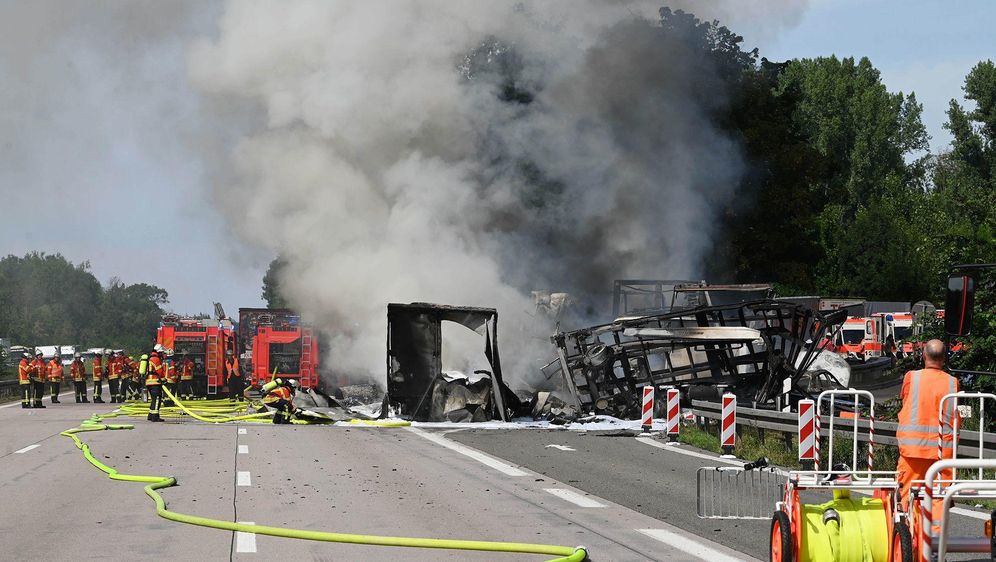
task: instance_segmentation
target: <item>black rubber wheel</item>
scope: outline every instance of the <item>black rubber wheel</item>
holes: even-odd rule
[[[771,544],[769,548],[769,557],[772,562],[793,562],[794,553],[790,522],[787,514],[780,510],[774,512],[772,519],[771,530],[770,534],[771,540]]]
[[[891,560],[894,562],[913,562],[913,556],[912,537],[908,526],[905,522],[901,521],[894,525],[892,541],[892,556]]]

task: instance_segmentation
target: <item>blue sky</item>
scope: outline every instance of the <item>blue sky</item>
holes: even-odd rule
[[[866,55],[881,72],[883,81],[890,91],[914,92],[924,107],[924,121],[931,136],[931,152],[945,150],[951,137],[943,127],[949,100],[955,97],[961,101],[964,76],[978,61],[996,57],[996,36],[993,26],[996,21],[996,2],[989,0],[929,1],[919,0],[812,0],[798,25],[765,42],[752,41],[748,33],[745,43],[758,45],[762,55],[772,60],[830,55],[859,57]]]

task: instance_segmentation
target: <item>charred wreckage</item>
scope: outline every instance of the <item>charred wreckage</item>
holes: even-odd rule
[[[849,371],[845,361],[823,347],[847,318],[847,310],[816,311],[805,302],[774,298],[769,285],[707,285],[701,282],[635,280],[616,282],[613,311],[617,318],[609,323],[555,333],[551,338],[557,356],[541,370],[549,382],[560,388],[524,399],[516,395],[503,381],[497,338],[497,310],[427,304],[392,304],[388,306],[387,403],[400,416],[421,421],[481,421],[522,416],[571,419],[590,414],[609,415],[621,418],[638,418],[643,386],[680,388],[683,398],[715,399],[724,388],[758,407],[777,407],[816,395],[824,389],[847,387]],[[443,373],[441,323],[447,319],[482,334],[488,366],[469,375]]]

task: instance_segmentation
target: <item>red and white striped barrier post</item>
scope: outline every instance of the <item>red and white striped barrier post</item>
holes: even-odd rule
[[[798,440],[799,460],[802,462],[804,469],[810,469],[812,464],[816,461],[819,435],[816,430],[815,403],[813,400],[805,399],[798,402]]]
[[[736,433],[736,395],[725,392],[722,396],[721,427],[720,443],[724,453],[722,456],[726,458],[732,458],[735,445]]]
[[[665,437],[669,443],[676,443],[678,439],[680,423],[680,409],[679,404],[680,392],[677,388],[669,387],[666,390],[666,416]]]
[[[643,389],[642,416],[642,427],[643,433],[648,433],[652,430],[654,399],[654,389],[653,385],[645,385]]]

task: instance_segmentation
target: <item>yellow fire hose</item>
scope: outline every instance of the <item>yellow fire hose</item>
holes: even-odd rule
[[[87,444],[75,434],[92,431],[134,429],[132,424],[103,424],[104,419],[126,414],[115,412],[110,414],[94,415],[79,426],[59,433],[72,439],[76,446],[93,466],[105,473],[113,480],[148,483],[143,490],[155,503],[157,513],[160,517],[177,522],[230,531],[327,542],[415,548],[425,548],[547,555],[557,556],[552,562],[580,562],[588,558],[585,547],[570,547],[538,544],[381,536],[338,533],[244,524],[173,512],[167,509],[165,501],[157,491],[176,485],[177,481],[175,477],[122,474],[94,457]],[[218,423],[258,417],[259,414],[221,419],[206,418],[207,423]],[[167,391],[181,409],[197,419],[204,418],[189,411]],[[390,422],[372,425],[384,425]]]

